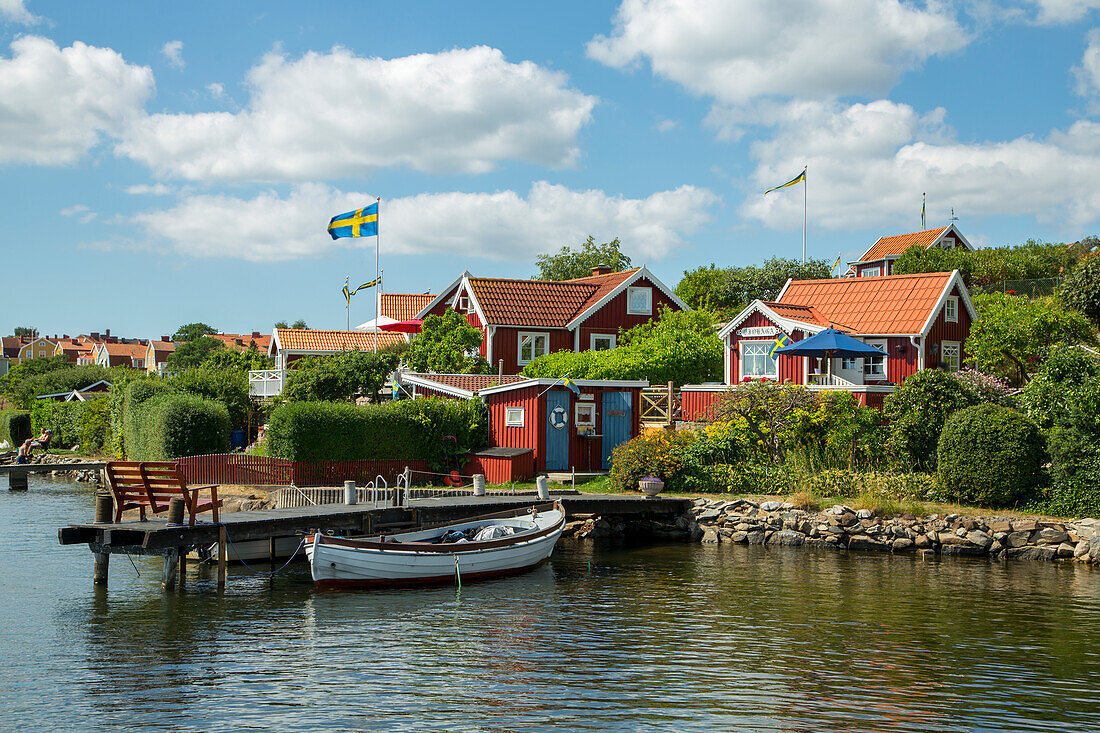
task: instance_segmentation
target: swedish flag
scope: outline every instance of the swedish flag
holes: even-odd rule
[[[347,277],[345,283],[342,289],[343,294],[346,300],[348,305],[350,305],[351,292],[349,288],[349,281]]]
[[[841,264],[841,258],[839,254],[836,261],[833,265],[831,269],[830,275],[836,272],[837,268],[839,268]]]
[[[378,203],[350,212],[335,216],[331,219],[327,229],[333,240],[343,237],[359,237],[376,236],[378,232]]]
[[[791,343],[791,339],[785,334],[780,334],[775,340],[773,347],[769,355],[771,358],[775,358],[777,350]]]
[[[382,283],[382,278],[380,275],[379,277],[373,280],[363,284],[359,286],[353,291],[351,291],[352,296],[353,295],[361,290],[373,287]]]
[[[800,174],[791,180],[779,186],[767,190],[763,193],[766,195],[771,192],[795,185],[800,182],[805,182],[806,178],[806,170],[804,169]]]
[[[563,377],[562,380],[563,386],[564,386],[576,395],[579,396],[581,392],[580,387],[572,380],[568,377]]]

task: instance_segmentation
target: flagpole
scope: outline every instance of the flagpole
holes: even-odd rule
[[[345,287],[346,309],[346,330],[350,331],[350,276],[346,280]]]
[[[807,220],[807,203],[808,197],[807,190],[808,184],[806,175],[807,167],[809,166],[804,166],[803,176],[804,192],[804,215],[803,238],[803,250],[802,263],[806,264],[806,242]]]
[[[376,213],[376,280],[380,275],[379,263],[380,261],[380,234],[381,230],[380,223],[381,203],[381,198],[377,196],[376,201],[377,208]],[[382,283],[378,281],[376,297],[376,309],[374,339],[374,353],[377,353],[378,347],[378,334],[380,330],[380,304]]]

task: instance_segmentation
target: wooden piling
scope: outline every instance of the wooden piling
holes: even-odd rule
[[[107,585],[109,572],[109,552],[93,552],[93,584],[98,585]],[[95,523],[99,524],[111,522],[113,515],[113,497],[109,494],[98,493],[95,497]]]
[[[271,573],[274,573],[276,568],[276,537],[272,535],[269,539],[269,569]]]
[[[164,590],[169,591],[175,589],[181,558],[185,553],[184,548],[176,548],[164,557],[164,569],[162,586]],[[171,498],[169,504],[167,523],[171,525],[183,525],[184,503],[183,498]]]
[[[217,584],[219,589],[224,589],[226,579],[227,559],[227,547],[228,539],[226,531],[224,527],[219,527],[218,534],[218,577]]]

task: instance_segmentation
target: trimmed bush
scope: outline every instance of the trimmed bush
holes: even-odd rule
[[[0,413],[0,442],[7,442],[15,449],[32,435],[30,413],[23,411],[5,411]]]
[[[63,402],[51,400],[37,400],[31,411],[32,423],[32,431],[35,435],[44,428],[50,428],[54,431],[53,445],[65,447],[79,444],[83,453],[99,453],[103,449],[107,436],[107,398],[105,396],[86,402]]]
[[[942,494],[956,502],[989,507],[1009,507],[1032,498],[1041,478],[1041,467],[1044,456],[1044,441],[1038,426],[1026,416],[1011,409],[987,403],[962,409],[948,418],[940,437],[937,453],[939,466],[937,478]]]
[[[137,405],[128,416],[132,424],[126,439],[126,457],[136,460],[166,460],[185,456],[227,452],[229,448],[230,419],[227,409],[220,403],[188,394],[174,392],[153,397]]]
[[[890,425],[889,446],[899,463],[908,470],[931,471],[936,467],[938,441],[949,415],[960,409],[976,404],[978,400],[975,394],[949,372],[927,369],[906,378],[897,389],[885,398],[884,413]]]
[[[455,452],[461,454],[484,447],[486,438],[485,408],[479,400],[461,401],[432,398],[419,398],[400,402],[365,406],[333,402],[289,402],[275,409],[267,424],[267,441],[270,454],[277,457],[300,461],[377,459],[425,459],[430,465],[452,469]]]
[[[1063,516],[1083,516],[1100,517],[1100,446],[1076,428],[1056,427],[1050,432],[1048,444],[1051,457],[1051,486],[1045,490],[1042,502],[1034,507],[1036,511]]]

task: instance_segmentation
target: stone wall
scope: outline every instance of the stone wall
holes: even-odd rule
[[[920,517],[905,516],[886,519],[875,516],[873,512],[837,505],[823,512],[809,512],[797,509],[788,503],[773,501],[759,503],[745,499],[726,501],[699,498],[691,511],[693,521],[702,531],[700,540],[705,543],[729,542],[762,545],[792,546],[871,551],[989,557],[994,559],[1067,560],[1100,564],[1100,520],[1090,519],[1062,522],[1000,517],[963,517],[953,514]]]

